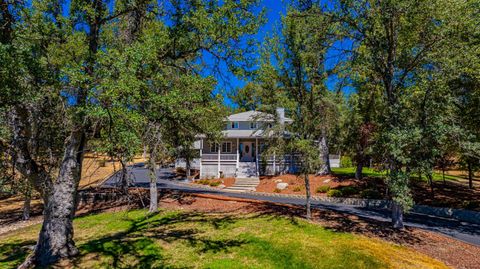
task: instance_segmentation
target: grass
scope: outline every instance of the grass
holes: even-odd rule
[[[351,178],[355,177],[355,173],[356,167],[343,167],[339,168],[332,168],[332,171],[335,175],[340,176],[351,177]],[[367,167],[363,167],[363,176],[366,177],[384,177],[386,176],[386,172],[382,171],[376,171],[375,169]],[[463,178],[457,176],[445,174],[445,179],[447,180],[454,181],[458,181]],[[433,174],[433,180],[436,181],[443,181],[443,177],[441,172],[436,172],[434,173]],[[424,181],[428,181],[427,177],[423,174],[422,179]],[[413,177],[418,179],[418,175],[414,175]]]
[[[331,168],[333,173],[338,176],[355,177],[355,173],[356,167],[341,167],[339,168]],[[386,175],[386,173],[382,171],[377,171],[372,168],[365,167],[364,169],[363,167],[363,176],[368,177],[382,177]]]
[[[303,220],[269,215],[256,216],[252,215],[205,214],[176,211],[165,211],[148,218],[145,211],[137,210],[128,212],[105,213],[74,219],[75,238],[81,254],[72,261],[71,267],[80,268],[447,268],[443,264],[415,251],[378,240],[356,235],[331,231]],[[25,258],[37,235],[40,226],[36,225],[0,237],[0,268],[11,268],[17,266]]]

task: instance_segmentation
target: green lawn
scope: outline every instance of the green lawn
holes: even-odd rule
[[[351,177],[355,177],[355,173],[356,167],[343,167],[341,168],[332,168],[332,172],[336,175],[341,176]],[[383,177],[387,174],[383,171],[378,171],[372,168],[366,167],[364,168],[363,169],[363,176],[368,177]],[[441,173],[434,173],[433,176],[433,180],[436,181],[443,181],[443,177]],[[453,181],[457,181],[462,178],[457,176],[447,175],[445,175],[445,179],[448,180]],[[423,174],[422,179],[422,180],[427,181],[427,177]],[[418,178],[418,176],[414,174],[413,178],[414,177]]]
[[[75,220],[75,239],[82,254],[72,262],[74,268],[446,268],[443,264],[428,257],[408,249],[378,240],[350,234],[334,232],[300,219],[293,219],[268,215],[259,216],[247,215],[203,214],[174,211],[165,211],[153,217],[147,218],[144,210],[126,212],[106,213],[79,218]],[[40,226],[36,225],[9,234],[0,238],[0,268],[12,268],[19,264],[27,255],[28,247],[33,245]]]
[[[356,167],[342,167],[340,168],[331,168],[333,173],[338,176],[355,177],[355,175]],[[381,171],[377,171],[372,168],[366,167],[364,168],[363,169],[363,176],[368,177],[381,177],[385,176],[386,173]]]

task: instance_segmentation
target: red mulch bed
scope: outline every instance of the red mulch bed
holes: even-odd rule
[[[438,207],[444,207],[464,209],[480,211],[480,188],[470,189],[464,184],[448,181],[444,184],[441,182],[434,182],[434,195],[433,197],[429,186],[425,181],[413,180],[409,183],[412,191],[414,200],[416,204],[428,205]],[[374,177],[370,178],[367,177],[361,180],[357,180],[344,177],[338,177],[334,175],[320,176],[310,175],[310,185],[312,195],[325,196],[325,193],[316,193],[317,188],[321,186],[329,186],[333,189],[341,189],[347,186],[353,186],[358,191],[344,197],[363,198],[361,195],[362,190],[375,190],[379,197],[368,197],[376,199],[391,199],[386,195],[386,187],[383,179]],[[261,176],[257,192],[289,194],[305,194],[305,185],[303,177],[289,174],[274,176]],[[275,192],[278,180],[290,184],[286,189]]]
[[[270,176],[264,176],[260,177],[260,184],[256,187],[257,192],[262,192],[271,193],[275,192],[276,187],[279,180],[282,182],[289,184],[287,188],[280,191],[280,193],[287,194],[305,194],[305,182],[303,176],[301,176],[290,174],[284,174],[286,175]],[[317,188],[321,186],[328,186],[331,188],[340,188],[345,186],[356,185],[355,180],[345,179],[331,175],[322,176],[309,175],[311,193],[314,195],[326,195],[323,193],[316,193]]]

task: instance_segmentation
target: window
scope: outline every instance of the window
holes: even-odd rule
[[[210,143],[210,152],[218,152],[219,148],[219,145],[216,143]]]
[[[250,129],[257,129],[257,123],[255,122],[250,122]]]
[[[223,142],[222,145],[222,153],[231,153],[232,151],[232,143],[230,142]]]
[[[231,129],[238,129],[239,127],[239,122],[231,122]]]

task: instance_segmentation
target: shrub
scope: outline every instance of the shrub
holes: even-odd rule
[[[330,186],[319,186],[318,188],[317,186],[316,193],[326,193],[331,189]]]
[[[342,191],[341,191],[337,189],[332,189],[328,191],[327,194],[328,197],[342,197],[343,195]]]
[[[357,187],[353,186],[346,186],[342,188],[341,187],[341,191],[344,196],[348,196],[356,194],[360,191],[359,190]]]
[[[277,188],[273,191],[276,193],[281,193],[281,190]]]
[[[211,181],[213,182],[209,182],[209,185],[213,187],[219,186],[221,183],[220,181]]]
[[[462,206],[464,208],[469,210],[473,210],[478,208],[479,206],[480,208],[480,202],[471,200],[472,201],[463,201]]]
[[[214,183],[207,179],[200,179],[202,180],[195,181],[195,183],[205,185],[211,185],[209,184]]]
[[[294,192],[300,192],[302,189],[302,187],[300,186],[295,186],[293,189]]]
[[[381,199],[382,197],[381,193],[374,189],[366,189],[362,191],[361,191],[360,195],[362,198],[369,199]]]
[[[341,156],[340,161],[340,167],[344,168],[347,167],[353,167],[353,163],[350,157],[348,156]]]
[[[186,174],[186,169],[182,167],[177,167],[175,168],[176,172],[176,173],[181,174]]]

